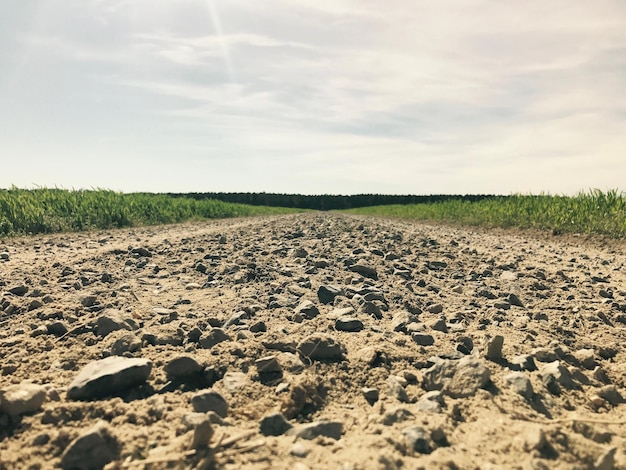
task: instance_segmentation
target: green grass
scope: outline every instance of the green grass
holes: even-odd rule
[[[252,206],[228,203],[214,200],[197,200],[186,198],[176,198],[161,194],[138,193],[127,194],[106,190],[87,190],[41,189],[28,190],[14,187],[10,189],[0,189],[0,236],[75,231],[116,228],[146,225],[167,224],[195,220],[290,213],[298,210],[273,207]]]
[[[507,228],[511,227],[550,230],[556,233],[574,233],[599,234],[617,238],[626,238],[626,193],[613,190],[606,192],[593,190],[586,192],[582,192],[573,197],[545,195],[515,195],[499,197],[473,202],[454,200],[430,204],[396,205],[369,207],[348,210],[347,213],[451,222],[469,225]]]

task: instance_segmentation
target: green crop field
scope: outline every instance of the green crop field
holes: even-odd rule
[[[298,210],[273,207],[252,206],[229,203],[213,200],[195,200],[187,198],[177,198],[161,194],[138,193],[127,194],[106,190],[22,189],[0,189],[0,235],[14,235],[128,227],[133,226],[175,223],[194,220],[290,213]]]
[[[551,230],[557,233],[574,233],[601,234],[616,238],[626,238],[626,193],[613,190],[606,192],[594,190],[586,192],[582,192],[573,197],[546,195],[514,195],[481,200],[476,202],[453,200],[434,203],[407,205],[393,205],[358,208],[344,211],[348,213],[424,220],[445,221],[470,225],[496,227],[512,227]]]

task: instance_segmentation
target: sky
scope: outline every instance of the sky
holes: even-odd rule
[[[127,192],[267,192],[317,194],[491,194],[534,193],[571,194],[591,188],[626,190],[626,2],[622,0],[411,0],[21,0],[3,2],[0,14],[0,187],[104,188]]]

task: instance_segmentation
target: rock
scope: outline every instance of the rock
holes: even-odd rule
[[[211,420],[205,415],[203,420],[197,423],[194,428],[193,438],[191,448],[196,450],[207,449],[209,446],[210,441],[214,433],[214,429]]]
[[[164,369],[168,380],[177,380],[198,374],[204,369],[193,357],[187,356],[177,356],[172,359],[165,365]]]
[[[419,321],[418,317],[415,315],[406,311],[400,311],[393,316],[392,322],[392,326],[394,331],[405,332],[406,334],[407,329],[407,325],[414,323],[418,323]]]
[[[611,470],[615,468],[615,455],[617,451],[617,447],[612,447],[598,457],[593,466],[594,470]]]
[[[327,335],[319,333],[308,337],[298,344],[297,350],[301,355],[310,359],[311,360],[341,360],[345,352],[345,348],[331,337]]]
[[[371,315],[377,319],[382,319],[383,315],[382,314],[382,310],[381,306],[382,302],[378,301],[366,301],[361,308],[362,312]]]
[[[556,352],[552,349],[548,348],[536,348],[531,351],[532,357],[536,360],[540,362],[553,362],[558,360],[558,356]]]
[[[473,351],[474,345],[472,338],[468,336],[462,335],[457,338],[457,345],[456,349],[463,354],[468,355]]]
[[[464,398],[474,395],[478,389],[486,386],[490,380],[490,370],[486,367],[477,359],[471,356],[466,356],[459,360],[454,373],[451,379],[447,384],[444,390],[445,393],[453,398]]]
[[[389,393],[390,396],[394,398],[403,403],[409,402],[409,399],[405,389],[396,376],[390,376],[387,381]]]
[[[426,393],[420,397],[417,403],[417,409],[421,411],[435,413],[441,413],[444,404],[444,400],[442,392],[438,391],[431,391]]]
[[[516,294],[510,293],[507,297],[506,299],[510,305],[519,307],[523,308],[525,306]]]
[[[46,399],[46,388],[40,385],[28,382],[23,382],[17,385],[12,385],[0,390],[0,412],[1,412],[13,417],[38,411],[42,406]]]
[[[120,449],[119,443],[111,433],[105,421],[101,421],[88,430],[69,444],[61,456],[61,468],[65,470],[99,470],[109,463],[115,460],[119,457]]]
[[[319,309],[309,300],[305,300],[296,307],[295,312],[296,314],[300,314],[303,318],[307,319],[311,319],[319,315]]]
[[[446,319],[444,316],[442,316],[430,321],[427,323],[429,327],[433,330],[438,331],[445,333],[447,333],[448,329]]]
[[[412,426],[404,429],[402,433],[407,442],[409,448],[412,452],[416,452],[422,454],[427,454],[431,452],[430,437],[428,433],[422,427],[418,426]]]
[[[323,436],[332,438],[336,440],[340,439],[343,433],[343,423],[336,421],[319,421],[306,424],[301,424],[291,428],[286,433],[287,436],[291,436],[302,439],[311,440],[318,436]]]
[[[502,359],[502,349],[504,341],[504,337],[501,335],[497,335],[493,337],[488,339],[485,344],[484,357],[493,361],[498,361]]]
[[[142,346],[141,340],[132,332],[123,332],[120,330],[109,335],[107,339],[111,339],[103,352],[109,355],[121,356],[127,353],[133,353],[139,351]]]
[[[323,285],[318,288],[317,294],[319,301],[324,304],[329,304],[333,302],[336,297],[342,294],[341,290],[338,286],[330,285]]]
[[[266,356],[256,360],[255,365],[259,374],[278,373],[283,372],[280,364],[275,356]]]
[[[441,304],[434,304],[429,306],[428,306],[426,310],[430,313],[434,314],[438,314],[443,312],[443,305]]]
[[[130,252],[139,256],[144,257],[152,257],[152,256],[151,252],[147,249],[143,247],[134,247],[136,248],[131,248]]]
[[[260,422],[260,431],[262,435],[267,436],[277,436],[285,434],[289,430],[293,427],[282,413],[272,413],[274,414],[267,415],[262,418]]]
[[[363,387],[361,391],[365,399],[371,404],[379,400],[379,390],[375,388],[367,387]]]
[[[225,341],[230,341],[233,339],[220,328],[213,328],[200,337],[199,342],[200,346],[205,349],[209,349],[218,344]]]
[[[303,458],[307,456],[309,452],[307,448],[300,442],[297,442],[292,445],[290,452],[290,455],[301,458]]]
[[[515,391],[527,399],[533,398],[534,391],[530,380],[527,375],[521,372],[512,372],[504,377],[506,383]]]
[[[561,365],[560,361],[555,361],[545,365],[539,369],[539,373],[542,378],[549,376],[553,376],[554,378],[559,384],[567,389],[571,389],[575,388],[575,384],[573,380],[572,376],[569,371],[565,366]]]
[[[433,345],[435,341],[433,336],[429,334],[417,333],[413,333],[411,336],[414,342],[419,345],[422,346],[429,346]]]
[[[414,414],[409,410],[405,408],[398,408],[389,410],[384,413],[381,420],[382,424],[386,426],[390,426],[396,423],[414,419]]]
[[[376,280],[378,279],[378,275],[376,269],[371,266],[359,263],[349,266],[350,271],[355,272],[359,274],[364,277]]]
[[[364,326],[362,321],[355,317],[339,317],[335,322],[335,329],[339,331],[350,332],[357,332],[363,330]]]
[[[624,403],[624,399],[617,389],[615,385],[606,385],[597,390],[596,392],[598,396],[605,400],[613,406],[616,406],[622,403]]]
[[[29,288],[28,286],[24,285],[19,285],[11,288],[7,291],[10,293],[17,296],[23,296],[28,292]]]
[[[118,394],[132,387],[143,384],[150,375],[152,364],[149,360],[113,356],[89,363],[82,369],[69,386],[67,394],[70,399],[79,400],[90,400]]]
[[[574,352],[574,356],[585,369],[592,370],[596,367],[597,363],[595,356],[595,351],[592,349],[581,349]]]
[[[205,390],[194,395],[191,399],[192,406],[195,411],[205,413],[212,411],[219,415],[220,417],[225,418],[228,413],[228,404],[224,398],[217,392],[210,390]]]
[[[111,309],[107,309],[102,312],[102,314],[97,318],[95,331],[98,336],[105,337],[112,332],[118,330],[131,330],[131,327],[123,317],[121,312],[119,310]]]
[[[61,321],[54,321],[46,326],[47,330],[47,333],[55,336],[60,337],[64,335],[68,332],[68,329],[65,323]]]

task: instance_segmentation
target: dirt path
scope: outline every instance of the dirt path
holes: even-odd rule
[[[547,237],[543,240],[517,235],[350,216],[310,214],[81,234],[58,235],[0,241],[0,469],[93,468],[121,469],[198,468],[349,469],[444,468],[597,469],[626,468],[625,342],[626,338],[626,253],[619,248]]]

